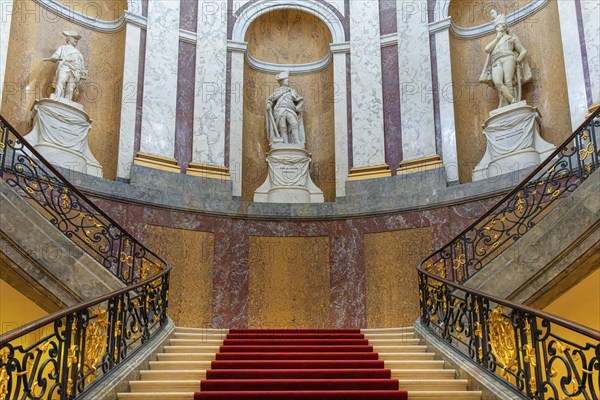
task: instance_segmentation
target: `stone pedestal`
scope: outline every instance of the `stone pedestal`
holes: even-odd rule
[[[541,116],[537,108],[530,106],[524,101],[489,112],[491,117],[485,122],[483,132],[487,139],[487,149],[483,158],[473,171],[473,181],[476,181],[497,176],[526,168],[537,166],[557,148],[540,137],[540,124]]]
[[[36,101],[33,106],[34,114],[33,129],[25,138],[46,160],[55,165],[79,172],[85,173],[99,177],[103,177],[103,169],[91,152],[88,142],[88,134],[91,128],[91,119],[80,104],[64,100],[42,99]]]
[[[254,202],[273,203],[323,203],[324,199],[323,192],[315,185],[310,176],[309,169],[311,161],[310,154],[303,148],[299,146],[291,144],[273,144],[272,150],[268,153],[267,162],[269,166],[269,174],[264,184],[256,190],[254,197]]]

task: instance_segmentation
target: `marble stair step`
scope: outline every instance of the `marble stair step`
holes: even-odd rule
[[[361,329],[361,333],[366,334],[379,334],[384,333],[382,334],[391,333],[397,333],[414,332],[414,327],[410,326],[412,327],[390,328],[375,328]]]
[[[140,371],[140,376],[142,381],[150,381],[173,380],[202,380],[206,379],[206,370],[191,370],[148,370]]]
[[[402,346],[373,346],[373,351],[377,353],[412,353],[427,352],[427,346],[423,345],[404,345]]]
[[[211,369],[211,361],[150,361],[150,369],[153,370],[206,370]]]
[[[154,393],[117,393],[117,399],[128,400],[158,400],[156,399],[165,400],[194,400],[194,392],[183,392],[161,393]]]
[[[464,379],[414,379],[412,380],[399,380],[399,389],[409,391],[467,391],[468,380]]]
[[[370,340],[375,339],[414,339],[414,333],[410,332],[405,333],[401,332],[402,333],[366,333],[364,334],[365,338]]]
[[[158,361],[214,361],[216,357],[216,353],[158,353],[157,356]]]
[[[451,369],[391,369],[391,379],[408,380],[415,380],[413,379],[424,380],[449,379],[454,379],[456,375],[456,371]]]
[[[386,369],[444,369],[444,361],[440,360],[427,360],[423,361],[419,360],[394,360],[392,361],[385,361],[384,364]]]
[[[155,381],[131,381],[130,386],[131,392],[135,393],[162,392],[168,392],[172,393],[177,392],[196,392],[200,390],[201,386],[201,380],[157,380]]]
[[[391,346],[414,345],[420,345],[420,339],[412,338],[402,338],[398,339],[369,339],[369,345],[374,346]]]
[[[210,353],[214,354],[220,351],[220,346],[164,346],[164,353]]]
[[[408,398],[411,400],[440,400],[442,399],[446,400],[450,399],[455,400],[480,400],[482,396],[482,391],[408,391]]]
[[[413,360],[434,360],[436,354],[432,353],[408,353],[401,352],[403,353],[379,353],[379,360],[392,361]]]
[[[176,339],[170,339],[170,345],[173,346],[223,346],[223,340],[214,340],[192,339],[180,339],[174,338]]]
[[[226,335],[230,332],[229,331],[228,329],[214,329],[204,328],[182,327],[175,327],[175,332],[184,333],[190,333],[211,334],[217,334]]]

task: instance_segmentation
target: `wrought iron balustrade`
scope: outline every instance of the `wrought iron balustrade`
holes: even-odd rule
[[[497,298],[466,287],[462,284],[529,231],[569,193],[577,189],[600,165],[600,109],[597,109],[579,129],[543,163],[487,213],[445,246],[423,261],[418,269],[421,322],[428,330],[443,340],[453,349],[514,391],[516,397],[540,400],[560,400],[570,398],[596,400],[600,399],[600,332],[528,307]]]
[[[77,398],[101,382],[104,376],[131,358],[147,342],[158,334],[168,321],[167,313],[170,265],[129,234],[72,185],[44,159],[0,116],[0,177],[58,229],[129,286],[110,294],[50,315],[16,330],[0,336],[0,400],[64,400]]]
[[[58,229],[127,285],[139,282],[165,268],[166,264],[116,223],[68,181],[16,132],[5,119],[0,116],[0,177],[20,195],[29,202]]]

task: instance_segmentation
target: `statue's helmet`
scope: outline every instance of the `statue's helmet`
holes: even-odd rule
[[[491,15],[494,20],[494,27],[495,29],[498,25],[503,24],[506,26],[507,26],[507,20],[505,15],[503,14],[498,14],[496,10],[492,10]]]
[[[65,31],[64,30],[63,35],[67,37],[71,37],[77,40],[81,39],[81,37],[77,32],[73,31]]]
[[[276,80],[279,82],[285,79],[289,79],[289,71],[282,71],[282,72],[276,75]]]

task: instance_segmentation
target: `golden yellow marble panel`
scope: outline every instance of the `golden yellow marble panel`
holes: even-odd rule
[[[109,34],[90,31],[58,17],[42,18],[43,15],[54,16],[30,0],[19,0],[19,4],[12,19],[10,40],[8,50],[8,60],[2,102],[2,113],[15,127],[23,135],[30,131],[32,120],[31,108],[35,100],[49,96],[52,92],[56,65],[42,60],[50,57],[57,48],[65,43],[63,30],[76,30],[82,35],[78,48],[84,56],[89,70],[89,79],[83,82],[74,100],[82,104],[94,123],[89,135],[89,143],[92,152],[104,168],[104,178],[114,179],[116,175],[120,125],[121,91],[124,57],[125,31]]]
[[[323,59],[329,52],[329,46],[332,41],[332,36],[327,26],[316,16],[296,10],[278,10],[263,15],[254,21],[246,33],[246,40],[250,54],[258,60],[272,63],[297,64],[313,62]]]
[[[308,238],[294,237],[250,237],[249,272],[250,277],[249,292],[249,328],[329,328],[330,279],[329,258],[329,239],[325,237]]]
[[[519,10],[533,1],[531,0],[452,0],[448,9],[448,15],[452,17],[453,22],[459,26],[464,27],[472,27],[487,23],[491,20],[490,13],[492,9],[497,10],[499,14],[503,14],[508,15]]]
[[[331,63],[327,68],[320,72],[303,75],[292,75],[290,79],[290,85],[298,91],[305,99],[304,121],[307,140],[307,149],[312,155],[311,176],[316,184],[324,193],[326,203],[334,201],[336,196],[335,167],[334,119],[333,98],[333,67]],[[273,75],[253,70],[246,63],[244,74],[245,85],[244,110],[243,160],[244,170],[242,186],[242,198],[247,201],[252,201],[256,189],[263,184],[267,177],[268,169],[266,161],[267,155],[270,150],[265,127],[266,122],[265,109],[266,100],[272,92],[278,85]]]
[[[391,232],[368,234],[364,237],[367,325],[371,328],[388,328],[412,325],[419,316],[419,298],[414,294],[418,293],[418,276],[416,268],[421,261],[431,253],[432,227],[426,227]]]
[[[518,36],[528,50],[527,59],[532,69],[533,81],[525,85],[523,90],[524,98],[529,104],[538,108],[542,116],[542,138],[558,146],[572,133],[561,35],[559,29],[548,29],[559,26],[558,10],[556,2],[552,1],[536,14],[510,28],[509,32]],[[486,140],[482,132],[482,125],[489,117],[488,112],[498,107],[498,98],[496,90],[478,82],[486,59],[485,47],[493,38],[493,34],[482,38],[471,40],[461,40],[451,36],[450,40],[452,63],[452,72],[454,84],[454,102],[460,182],[470,182],[472,171],[484,155],[486,147]]]
[[[145,230],[146,244],[160,256],[169,261],[173,267],[170,278],[169,301],[169,315],[177,326],[190,327],[210,327],[212,323],[212,278],[214,247],[214,235],[210,233],[156,226],[147,226]]]
[[[119,19],[127,8],[127,0],[55,0],[58,2],[63,4],[71,10],[85,15],[93,19],[107,21],[114,21]]]

